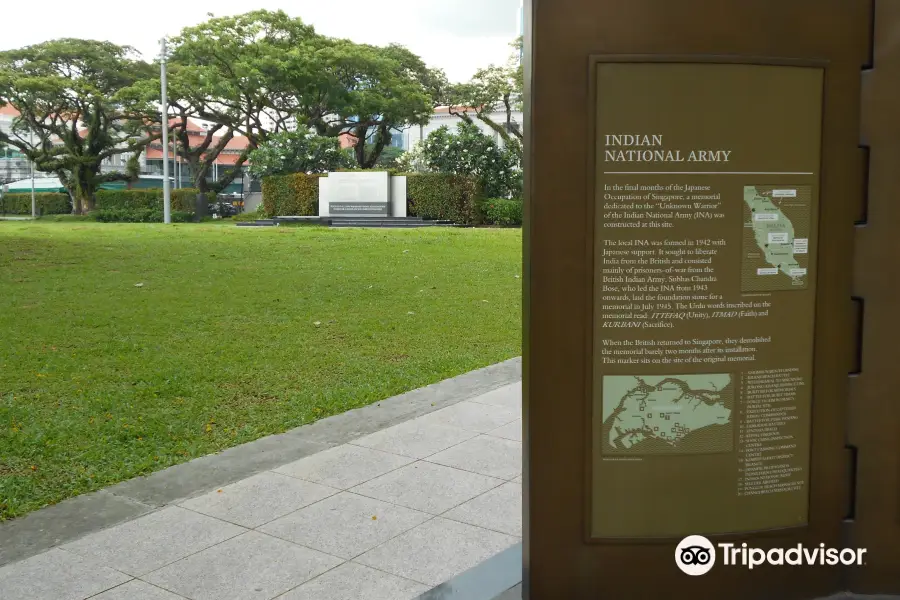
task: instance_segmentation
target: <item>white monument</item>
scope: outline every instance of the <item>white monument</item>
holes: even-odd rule
[[[406,177],[390,177],[386,171],[368,171],[366,172],[333,172],[319,179],[319,217],[406,217]]]

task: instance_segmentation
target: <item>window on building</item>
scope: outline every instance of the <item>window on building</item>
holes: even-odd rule
[[[402,132],[392,132],[390,146],[401,149],[405,149],[405,134]]]

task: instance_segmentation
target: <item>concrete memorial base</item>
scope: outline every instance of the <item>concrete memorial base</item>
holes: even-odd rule
[[[406,217],[406,177],[392,177],[386,172],[335,172],[319,179],[319,217]]]

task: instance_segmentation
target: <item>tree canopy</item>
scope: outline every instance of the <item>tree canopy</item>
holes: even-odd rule
[[[391,139],[391,130],[427,123],[446,86],[446,78],[441,71],[428,68],[419,57],[404,47],[397,45],[382,47],[354,43],[347,40],[331,40],[322,53],[324,62],[322,76],[330,90],[318,114],[309,121],[320,135],[329,136],[347,134],[352,138],[355,158],[360,168],[372,168]]]
[[[21,114],[14,120],[11,132],[0,132],[0,143],[15,147],[33,161],[39,170],[56,174],[72,195],[76,212],[88,211],[94,206],[94,195],[102,182],[132,178],[135,173],[121,172],[101,173],[101,162],[113,156],[140,152],[155,136],[150,125],[155,110],[151,102],[123,101],[135,84],[150,77],[151,66],[140,60],[132,49],[105,42],[76,39],[61,39],[0,53],[0,106],[11,105]]]
[[[257,177],[262,177],[295,173],[323,173],[353,166],[349,156],[341,150],[338,138],[321,137],[309,132],[298,131],[276,133],[263,145],[251,153],[251,173]]]
[[[492,65],[478,70],[469,82],[452,86],[448,90],[445,97],[452,113],[466,121],[472,122],[473,118],[480,120],[497,132],[504,141],[523,140],[523,134],[520,125],[513,120],[513,113],[522,109],[523,88],[524,78],[523,67],[519,59],[522,50],[523,40],[521,36],[511,44],[514,50],[505,65]],[[502,122],[497,122],[492,115],[500,112],[505,117]]]

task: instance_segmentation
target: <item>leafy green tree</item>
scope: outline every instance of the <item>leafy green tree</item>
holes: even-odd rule
[[[475,175],[481,179],[484,193],[487,197],[494,198],[521,197],[522,189],[521,154],[520,147],[515,143],[501,147],[493,139],[486,135],[473,123],[464,121],[458,124],[456,134],[445,126],[431,133],[422,143],[422,153],[428,170],[466,175]]]
[[[285,102],[285,81],[288,77],[287,66],[296,70],[290,75],[296,84],[303,72],[307,74],[307,86],[312,86],[314,67],[301,67],[301,57],[315,57],[315,49],[324,39],[300,19],[291,17],[282,11],[255,10],[236,16],[218,17],[212,16],[201,24],[183,29],[178,36],[171,39],[171,55],[168,62],[169,94],[174,137],[179,147],[179,154],[188,164],[194,185],[197,189],[197,215],[205,209],[207,192],[221,192],[241,174],[251,152],[261,146],[268,136],[287,130],[288,122],[298,107]],[[219,171],[215,180],[209,179],[213,165],[232,139],[245,135],[248,144],[233,166]],[[189,132],[188,123],[191,118],[209,121],[214,125],[201,136]],[[145,95],[153,92],[151,86],[145,90]]]
[[[283,65],[282,55],[307,40],[317,38],[313,28],[281,11],[256,10],[236,16],[212,17],[199,25],[183,29],[180,35],[171,40],[172,54],[173,100],[181,102],[192,116],[211,121],[248,138],[251,149],[255,149],[268,134],[286,130],[290,114],[276,115],[272,124],[266,122],[276,111]]]
[[[524,83],[523,67],[519,59],[524,44],[521,37],[510,44],[515,50],[505,65],[491,65],[487,68],[479,69],[468,83],[451,86],[445,95],[446,102],[450,107],[450,113],[470,123],[476,118],[498,133],[505,143],[524,140],[520,124],[514,122],[512,113],[522,110],[523,87]],[[493,115],[498,112],[506,116],[501,122],[496,121]]]
[[[373,168],[390,142],[392,129],[427,123],[440,99],[446,92],[446,78],[442,71],[428,68],[420,57],[398,44],[384,47],[357,44],[346,40],[331,40],[321,52],[324,63],[321,76],[330,92],[316,115],[312,115],[309,122],[320,135],[335,136],[346,133],[353,139],[352,147],[359,168]]]
[[[56,174],[72,196],[74,213],[84,213],[93,210],[96,192],[103,182],[132,179],[134,174],[129,172],[101,173],[101,163],[116,155],[137,154],[158,135],[152,132],[150,124],[156,109],[150,101],[135,102],[129,90],[137,83],[152,77],[152,66],[138,59],[133,49],[105,42],[76,39],[59,39],[19,49],[0,52],[0,106],[11,105],[19,111],[10,132],[0,132],[0,143],[16,148],[34,162],[38,170]]]
[[[295,173],[322,173],[353,167],[352,158],[342,151],[337,138],[324,137],[308,132],[297,131],[274,134],[262,145],[250,154],[251,165],[250,171],[253,176],[258,178]]]

